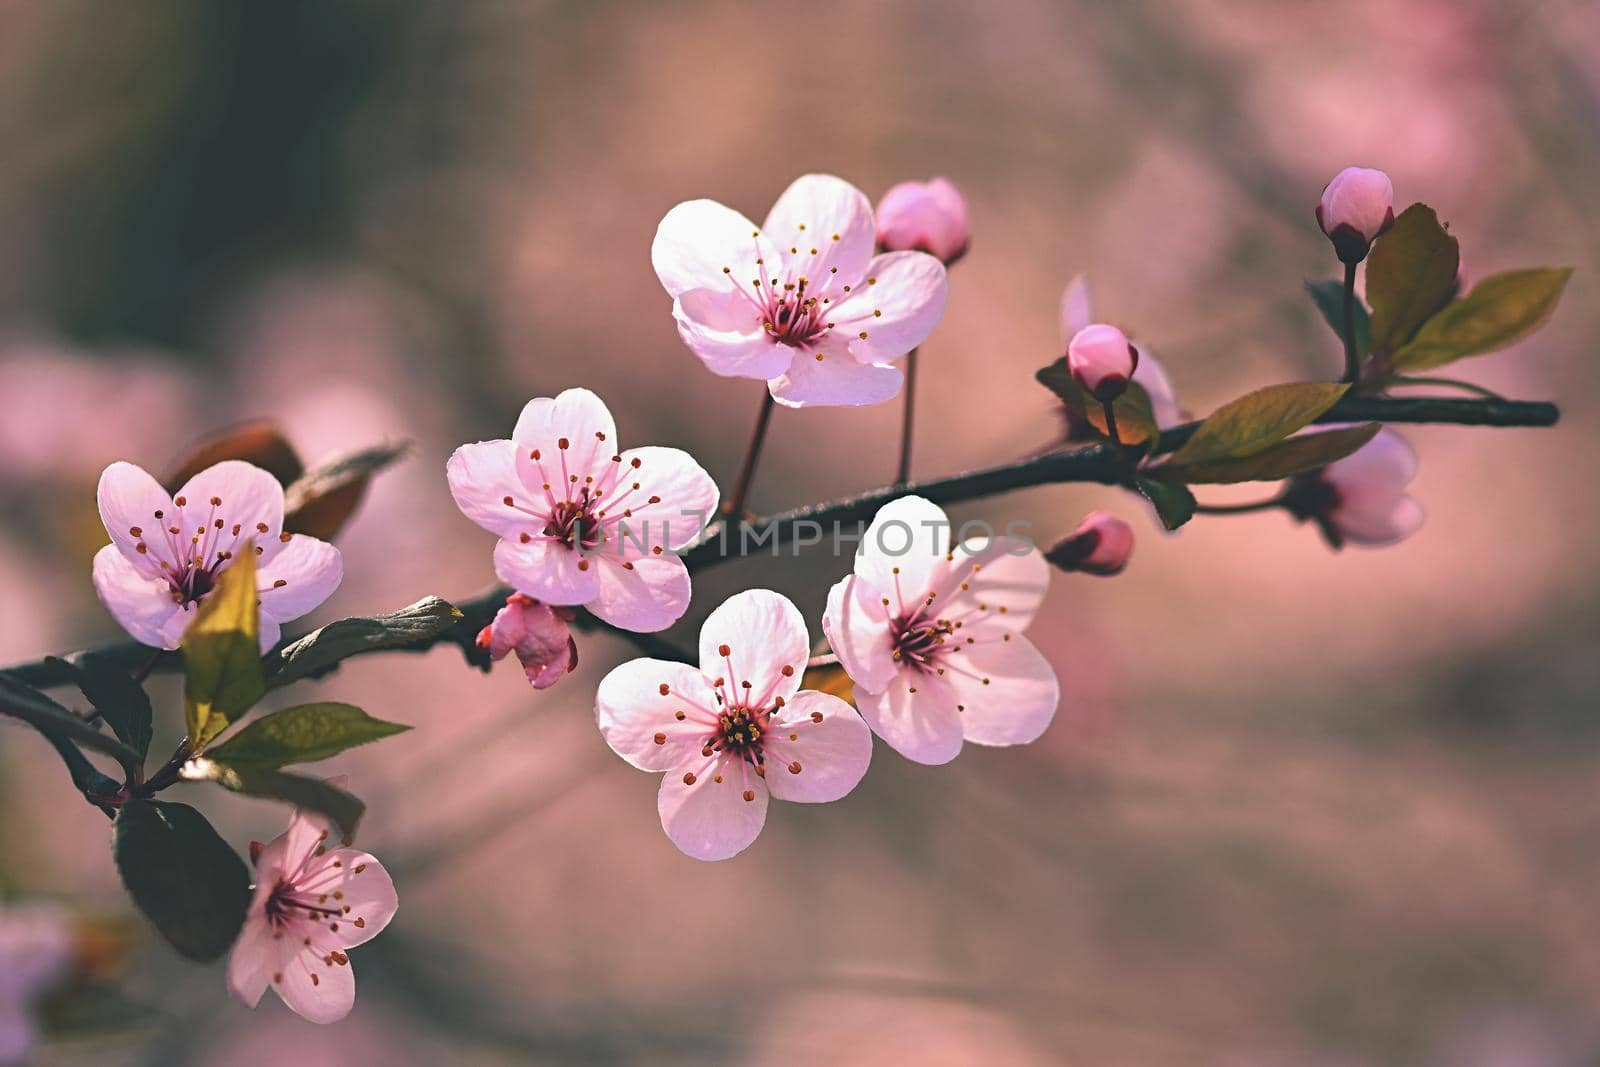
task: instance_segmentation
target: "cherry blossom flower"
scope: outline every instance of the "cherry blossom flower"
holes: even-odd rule
[[[1152,410],[1159,428],[1164,429],[1181,424],[1185,419],[1176,399],[1174,390],[1164,368],[1147,347],[1140,344],[1138,362],[1132,373],[1132,380],[1144,388],[1151,401]],[[1064,348],[1084,329],[1094,323],[1091,292],[1086,277],[1079,275],[1074,277],[1063,292],[1060,311],[1061,337]]]
[[[109,611],[135,639],[147,645],[175,650],[194,613],[238,553],[252,545],[257,557],[261,647],[264,653],[279,641],[282,623],[307,614],[330,596],[343,578],[339,550],[322,540],[284,531],[284,493],[278,481],[265,470],[243,461],[229,459],[195,474],[177,493],[170,496],[150,474],[129,462],[113,462],[101,475],[98,491],[99,513],[112,542],[97,553],[93,565],[93,584]]]
[[[570,609],[559,607],[553,608],[521,593],[510,596],[491,622],[480,631],[476,640],[478,646],[488,651],[492,660],[498,661],[514,650],[529,681],[537,689],[549,688],[577,666],[578,648],[569,626],[574,614]]]
[[[228,962],[227,983],[232,995],[253,1009],[269,985],[294,1012],[315,1023],[332,1023],[345,1017],[354,1005],[354,978],[347,950],[369,940],[385,928],[397,910],[398,898],[389,874],[372,855],[347,847],[329,849],[330,824],[320,816],[296,809],[285,833],[266,845],[251,844],[256,877],[255,895]]]
[[[1394,196],[1392,184],[1387,174],[1380,170],[1348,166],[1334,177],[1324,189],[1316,209],[1317,222],[1332,243],[1341,261],[1352,264],[1358,263],[1365,258],[1374,239],[1394,224]]]
[[[683,341],[717,375],[767,380],[772,397],[784,406],[867,405],[887,401],[899,392],[904,375],[890,363],[917,347],[937,326],[947,299],[946,271],[938,258],[919,251],[895,251],[874,255],[877,232],[870,202],[859,189],[837,177],[816,174],[799,177],[780,197],[761,228],[723,204],[703,199],[678,204],[661,221],[651,252],[658,278],[674,300],[673,312]]]
[[[1089,514],[1073,534],[1063,539],[1045,553],[1045,560],[1062,569],[1104,576],[1114,576],[1126,568],[1134,546],[1134,533],[1128,522],[1107,513],[1097,511]]]
[[[951,548],[949,521],[942,510],[924,498],[909,495],[887,504],[877,513],[859,548],[853,573],[831,589],[822,628],[854,684],[857,706],[872,730],[903,755],[920,763],[939,764],[953,760],[966,740],[985,745],[1014,745],[1035,741],[1051,723],[1060,698],[1055,671],[1023,633],[1043,597],[1049,581],[1048,565],[1034,546],[1013,537],[974,538]]]
[[[74,940],[69,917],[56,907],[41,903],[19,906],[0,906],[0,1067],[20,1065],[29,1060],[38,1042],[38,1031],[33,1012],[39,997],[52,990],[66,975],[74,955]]]
[[[971,243],[967,206],[963,196],[954,184],[942,177],[936,177],[927,182],[909,181],[892,186],[880,201],[877,208],[878,245],[885,250],[919,250],[937,256],[947,267],[963,256]]]
[[[1069,342],[1067,352],[1069,370],[1079,385],[1098,400],[1109,403],[1125,392],[1139,361],[1139,353],[1120,329],[1110,325],[1096,323],[1081,329]]]
[[[1319,470],[1293,479],[1285,497],[1285,505],[1298,519],[1315,521],[1331,546],[1338,548],[1348,542],[1368,546],[1384,546],[1406,539],[1420,529],[1424,516],[1420,503],[1405,491],[1418,472],[1418,459],[1409,442],[1386,427],[1358,451]]]
[[[621,451],[611,413],[596,394],[576,387],[552,398],[535,398],[526,405],[509,439],[462,445],[449,459],[447,473],[453,498],[467,518],[500,537],[493,556],[496,574],[520,593],[552,606],[585,605],[596,617],[624,629],[644,633],[664,629],[680,619],[690,600],[689,572],[675,553],[695,539],[716,506],[719,489],[689,453],[673,448],[650,446]]]
[[[802,615],[788,599],[770,590],[754,589],[731,596],[707,618],[700,632],[699,667],[644,657],[618,666],[601,681],[597,695],[597,719],[604,738],[619,756],[642,771],[665,772],[658,795],[658,812],[666,834],[681,851],[698,860],[721,860],[739,853],[754,841],[765,823],[769,797],[809,804],[837,800],[850,792],[866,773],[871,754],[871,734],[854,708],[834,695],[799,689],[811,646]]]

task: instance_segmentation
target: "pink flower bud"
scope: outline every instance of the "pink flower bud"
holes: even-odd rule
[[[1386,428],[1355,453],[1293,481],[1285,503],[1296,518],[1315,520],[1330,544],[1337,549],[1347,543],[1374,546],[1393,544],[1414,535],[1423,523],[1422,505],[1405,491],[1419,469],[1416,453],[1402,436]]]
[[[1069,369],[1080,386],[1102,402],[1112,401],[1125,390],[1138,364],[1138,352],[1121,330],[1107,324],[1091,324],[1078,332],[1069,343],[1067,353]]]
[[[1340,259],[1347,264],[1358,263],[1365,258],[1374,239],[1394,223],[1394,197],[1392,183],[1383,171],[1349,166],[1343,170],[1325,187],[1316,211],[1319,225],[1332,242]]]
[[[518,592],[510,596],[489,625],[484,627],[475,641],[496,662],[514,650],[531,684],[538,689],[549,688],[577,666],[577,647],[568,625],[575,614],[568,608],[553,608]]]
[[[876,210],[878,244],[886,251],[920,250],[932,254],[948,265],[960,258],[967,250],[970,240],[967,206],[959,190],[946,179],[937,177],[926,183],[913,181],[897,184],[884,195]]]
[[[1111,576],[1120,573],[1128,563],[1134,544],[1134,534],[1130,524],[1105,512],[1093,512],[1087,516],[1073,534],[1059,542],[1044,555],[1047,560],[1063,570],[1076,571],[1102,576]]]

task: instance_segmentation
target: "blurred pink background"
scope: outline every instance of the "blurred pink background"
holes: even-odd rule
[[[483,677],[450,650],[361,661],[282,699],[328,694],[418,729],[336,761],[371,805],[362,841],[395,871],[403,903],[390,931],[353,954],[360,996],[347,1022],[319,1031],[268,998],[254,1014],[227,999],[220,968],[183,964],[138,922],[122,988],[147,1011],[123,1026],[58,1033],[45,1063],[559,1064],[964,1065],[1578,1067],[1600,1063],[1600,696],[1596,449],[1600,143],[1600,7],[1590,3],[1397,0],[1304,6],[1259,2],[816,3],[104,4],[34,0],[0,8],[0,663],[117,637],[89,582],[96,475],[115,457],[159,469],[204,433],[253,416],[278,418],[309,460],[402,437],[416,443],[343,535],[347,579],[318,619],[391,610],[428,593],[464,598],[491,584],[490,539],[455,512],[442,473],[456,443],[506,435],[525,399],[583,383],[608,400],[625,444],[677,444],[729,485],[761,394],[759,384],[711,377],[679,343],[647,253],[657,220],[676,201],[707,195],[759,217],[796,174],[833,171],[877,196],[894,181],[945,174],[967,193],[975,232],[943,323],[923,351],[916,470],[922,477],[1010,459],[1048,442],[1058,423],[1032,372],[1058,354],[1056,300],[1074,272],[1089,272],[1100,312],[1161,353],[1186,408],[1200,415],[1256,384],[1334,373],[1340,352],[1300,287],[1338,269],[1311,213],[1325,180],[1346,163],[1386,168],[1402,204],[1424,199],[1452,224],[1471,276],[1543,264],[1579,267],[1551,327],[1517,349],[1450,368],[1506,395],[1561,402],[1556,430],[1413,429],[1427,526],[1399,548],[1336,553],[1280,515],[1204,519],[1167,538],[1135,499],[1098,487],[1049,487],[957,508],[955,518],[1026,519],[1049,541],[1099,507],[1135,521],[1141,540],[1121,579],[1058,576],[1032,635],[1060,671],[1065,703],[1043,741],[920,768],[879,745],[866,783],[840,804],[784,807],[749,853],[714,866],[683,858],[659,830],[652,779],[613,757],[592,725],[593,686],[631,648],[592,636],[575,677],[535,694],[511,663]],[[81,802],[37,736],[0,728],[0,890],[125,915],[102,816]],[[770,511],[882,483],[894,472],[899,407],[779,412],[751,503]],[[793,595],[817,630],[824,590],[849,563],[815,555],[725,567],[699,578],[680,640],[730,591],[761,584]],[[279,832],[285,812],[192,785],[170,795],[202,806],[236,846]],[[158,682],[158,750],[178,737],[178,689]]]

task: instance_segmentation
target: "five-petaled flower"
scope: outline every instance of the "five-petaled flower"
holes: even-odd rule
[[[1159,360],[1141,342],[1137,364],[1133,369],[1132,380],[1144,389],[1149,398],[1158,427],[1164,430],[1182,423],[1184,416],[1177,402],[1172,384]],[[1074,277],[1064,289],[1060,307],[1061,342],[1064,350],[1076,335],[1095,322],[1091,293],[1087,279],[1081,274]],[[1075,439],[1094,435],[1086,424],[1079,425],[1069,422],[1069,437]]]
[[[332,1023],[345,1017],[354,1005],[354,978],[347,950],[369,940],[386,927],[398,908],[398,898],[389,874],[372,855],[347,847],[329,848],[330,826],[324,818],[296,809],[286,832],[265,846],[251,844],[256,880],[254,897],[228,963],[227,983],[234,997],[253,1008],[270,985],[290,1009],[314,1023]]]
[[[863,537],[852,573],[830,590],[823,628],[854,685],[857,705],[870,728],[904,756],[921,763],[942,764],[956,757],[966,740],[985,745],[1013,745],[1035,741],[1051,722],[1059,701],[1059,685],[1053,668],[1023,634],[1046,591],[1050,569],[1034,546],[1012,537],[975,538],[952,548],[946,513],[926,499],[910,495],[882,507]]]
[[[871,757],[871,734],[859,715],[845,701],[826,693],[799,690],[811,647],[803,618],[790,600],[770,590],[753,589],[731,597],[708,616],[700,633],[699,666],[642,657],[618,666],[601,681],[597,695],[597,718],[602,735],[617,754],[638,769],[664,773],[658,796],[658,813],[667,835],[686,855],[703,860],[725,860],[751,845],[764,825],[769,797],[796,802],[827,802],[847,795],[864,776]]]
[[[572,388],[553,398],[535,398],[526,405],[510,439],[461,445],[448,461],[448,481],[457,505],[469,519],[501,538],[493,555],[498,576],[524,595],[554,606],[585,605],[596,617],[624,629],[645,633],[663,629],[680,619],[690,600],[690,580],[683,562],[675,553],[695,539],[717,505],[718,489],[710,477],[686,451],[656,446],[619,450],[613,418],[600,398],[586,389]]]
[[[169,495],[147,471],[127,462],[112,463],[101,475],[97,494],[100,516],[113,542],[100,550],[93,560],[93,584],[109,611],[133,637],[146,645],[176,649],[197,608],[238,553],[249,549],[257,554],[261,649],[265,652],[278,642],[282,623],[300,617],[321,604],[339,585],[343,569],[338,549],[322,540],[284,530],[284,492],[270,473],[245,461],[227,460],[197,473],[175,494]]]
[[[1419,530],[1424,520],[1422,505],[1405,491],[1418,472],[1418,459],[1411,445],[1395,431],[1384,428],[1358,451],[1323,468],[1294,478],[1283,501],[1295,518],[1315,521],[1330,545],[1336,549],[1348,543],[1379,547],[1406,539]]]
[[[838,177],[814,174],[798,178],[778,200],[761,228],[723,204],[703,199],[678,204],[662,219],[652,247],[652,261],[660,281],[674,300],[673,312],[683,341],[717,375],[767,380],[774,400],[789,407],[874,404],[893,398],[901,388],[903,373],[890,364],[921,344],[939,322],[948,294],[945,266],[935,257],[919,251],[894,251],[874,256],[877,233],[870,202],[860,190]]]
[[[537,689],[549,688],[577,666],[578,649],[569,625],[574,616],[571,609],[560,607],[553,608],[521,593],[513,593],[498,611],[491,622],[480,631],[476,639],[477,645],[488,652],[492,660],[499,661],[514,650],[530,683]]]

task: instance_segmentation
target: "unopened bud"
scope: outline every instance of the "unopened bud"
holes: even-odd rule
[[[1394,197],[1392,183],[1384,171],[1349,166],[1341,171],[1324,189],[1316,211],[1319,225],[1332,242],[1340,260],[1347,264],[1359,263],[1367,256],[1373,240],[1394,223]]]
[[[1130,524],[1105,512],[1093,512],[1087,516],[1073,534],[1059,542],[1044,555],[1047,561],[1064,570],[1083,572],[1101,576],[1111,576],[1120,573],[1128,563],[1134,545],[1134,534]]]
[[[1121,330],[1107,324],[1091,324],[1078,332],[1069,343],[1067,352],[1068,366],[1078,384],[1101,402],[1110,402],[1124,392],[1138,364],[1138,352]]]
[[[878,243],[886,251],[919,250],[933,255],[949,266],[965,253],[971,240],[966,203],[959,190],[945,178],[935,178],[927,182],[908,181],[895,185],[882,198],[876,212]]]

